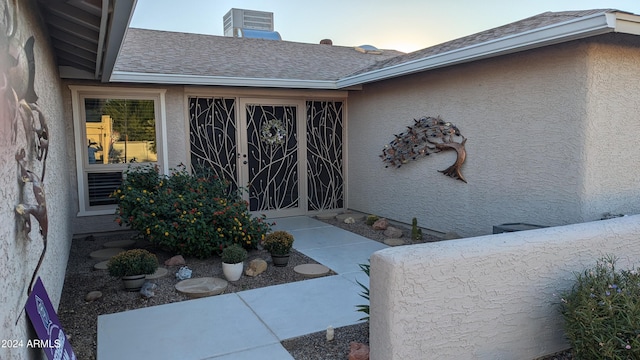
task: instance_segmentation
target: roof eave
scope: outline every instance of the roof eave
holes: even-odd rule
[[[285,88],[324,89],[334,90],[337,89],[335,80],[312,80],[290,79],[254,78],[191,75],[175,74],[149,73],[120,71],[112,71],[110,82],[148,83],[165,84],[223,86]]]
[[[107,41],[105,45],[105,51],[101,78],[102,82],[109,82],[114,68],[117,57],[124,42],[124,38],[136,5],[137,0],[115,0],[113,8],[112,20],[109,28]]]
[[[387,79],[424,71],[483,59],[541,47],[545,46],[584,38],[612,32],[622,32],[634,34],[640,34],[640,16],[616,12],[614,13],[601,13],[528,31],[454,50],[380,69],[339,79],[336,84],[338,89]]]

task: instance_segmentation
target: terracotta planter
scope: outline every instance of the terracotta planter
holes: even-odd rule
[[[224,263],[223,261],[222,266],[223,272],[225,276],[228,281],[236,281],[240,279],[242,275],[244,262],[242,262],[234,264]]]
[[[289,260],[290,254],[283,255],[279,255],[271,254],[271,257],[273,261],[274,266],[279,267],[283,267],[287,266]]]
[[[125,290],[130,291],[139,291],[146,280],[146,275],[142,274],[144,275],[139,275],[125,276],[121,277],[124,284]]]

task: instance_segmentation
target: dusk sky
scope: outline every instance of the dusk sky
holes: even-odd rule
[[[131,23],[131,27],[216,35],[223,35],[223,16],[232,8],[266,11],[274,13],[274,30],[279,32],[283,40],[296,42],[317,43],[322,39],[329,38],[336,45],[346,46],[371,45],[384,49],[394,49],[407,52],[417,50],[529,17],[547,11],[559,11],[610,8],[640,14],[640,0],[557,0],[519,1],[516,6],[513,0],[487,0],[482,2],[467,0],[407,0],[385,1],[340,0],[307,1],[291,0],[138,0]]]

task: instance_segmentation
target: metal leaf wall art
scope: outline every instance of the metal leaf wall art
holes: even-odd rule
[[[44,181],[49,144],[49,132],[46,119],[41,109],[37,104],[38,96],[35,91],[34,83],[35,79],[34,37],[30,36],[24,41],[19,34],[17,20],[19,2],[14,0],[5,3],[3,18],[7,24],[6,28],[0,31],[0,72],[0,100],[5,110],[0,121],[9,121],[11,125],[10,141],[12,146],[18,144],[18,134],[23,132],[25,139],[23,147],[19,145],[15,155],[15,160],[17,164],[20,189],[19,203],[15,207],[16,221],[28,238],[33,227],[32,219],[36,220],[43,243],[43,247],[37,264],[33,272],[27,291],[31,292],[38,272],[42,263],[47,249],[48,221]],[[34,171],[35,166],[42,168],[39,174]],[[19,130],[21,124],[23,131]]]
[[[410,161],[435,153],[448,150],[455,150],[457,155],[456,161],[451,166],[444,170],[438,171],[452,178],[467,182],[461,172],[461,168],[466,158],[465,144],[467,139],[462,135],[456,126],[448,122],[443,121],[440,117],[423,117],[418,120],[414,119],[414,124],[407,127],[408,130],[399,134],[394,134],[395,139],[385,146],[380,156],[387,166],[392,166],[398,168]],[[456,142],[457,138],[460,142]]]

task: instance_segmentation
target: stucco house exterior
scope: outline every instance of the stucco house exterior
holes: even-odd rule
[[[127,28],[136,1],[128,0],[55,2],[2,0],[0,83],[0,157],[3,201],[0,208],[2,339],[28,338],[29,326],[23,308],[34,272],[41,277],[55,306],[59,302],[72,236],[119,229],[112,219],[115,206],[107,196],[129,164],[155,162],[166,172],[179,165],[210,166],[239,187],[251,186],[247,197],[254,211],[276,217],[352,209],[408,223],[415,216],[420,226],[442,233],[454,231],[463,236],[488,235],[495,224],[521,222],[552,226],[596,220],[606,212],[632,214],[640,213],[636,137],[640,129],[640,16],[615,10],[575,11],[543,14],[409,54],[321,44],[198,35]],[[456,125],[466,138],[467,159],[462,168],[467,184],[438,173],[456,160],[455,152],[442,152],[396,168],[386,168],[379,157],[383,148],[418,117],[437,116]],[[26,358],[31,350],[1,350],[0,359]],[[266,146],[275,141],[283,148],[277,154]],[[127,119],[147,121],[129,124]]]
[[[248,112],[266,105],[271,109],[298,109],[299,127],[295,145],[297,159],[286,165],[291,167],[290,177],[275,187],[258,189],[256,197],[276,191],[286,191],[287,202],[260,204],[253,208],[274,217],[349,209],[375,214],[407,223],[415,216],[421,226],[443,233],[453,231],[464,237],[491,233],[494,225],[519,222],[550,226],[597,220],[605,213],[633,214],[640,210],[633,199],[639,192],[633,164],[640,150],[633,146],[639,100],[637,94],[639,54],[638,16],[614,10],[591,10],[541,14],[508,25],[404,55],[385,50],[380,54],[362,53],[346,47],[129,29],[110,79],[113,84],[165,91],[167,157],[163,160],[166,166],[208,164],[239,186],[258,187],[251,155],[258,147],[261,120],[254,126]],[[383,148],[418,117],[437,116],[456,125],[466,138],[467,159],[462,168],[469,183],[459,182],[437,173],[455,161],[455,152],[445,152],[411,162],[397,169],[385,167],[379,156]],[[222,143],[206,143],[214,126],[226,136]],[[210,110],[229,121],[205,123]],[[333,149],[331,153],[319,153],[324,149]]]

